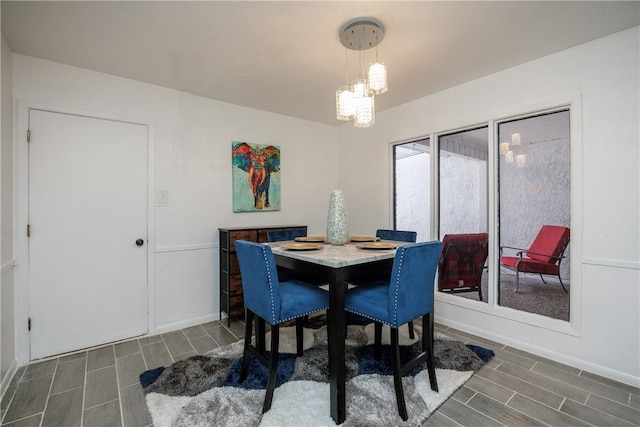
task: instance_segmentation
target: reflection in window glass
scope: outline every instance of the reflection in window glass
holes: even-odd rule
[[[438,276],[438,290],[463,297],[488,302],[487,284],[488,272],[485,267],[488,250],[488,167],[488,127],[477,128],[439,136],[439,235],[444,244],[443,249],[444,262]],[[452,244],[447,244],[450,239]]]
[[[517,275],[513,257],[518,257],[518,251],[512,248],[528,250],[540,232],[543,225],[570,227],[570,118],[568,110],[556,112],[500,123],[498,127],[499,151],[499,229],[501,256],[513,258],[501,258],[500,278],[498,300],[500,305],[557,319],[569,321],[569,293],[564,291],[557,274],[559,260],[545,258],[540,255],[523,253],[525,260],[520,262]],[[569,249],[567,248],[559,268],[560,278],[569,292]],[[542,258],[547,265],[529,266],[526,260],[527,254],[538,261]],[[538,274],[541,270],[552,274],[542,276]],[[533,273],[523,273],[522,270],[533,270]]]
[[[400,230],[417,231],[417,242],[430,241],[430,165],[429,142],[428,138],[394,146],[394,208],[395,229]]]

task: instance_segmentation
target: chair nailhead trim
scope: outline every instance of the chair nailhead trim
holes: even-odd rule
[[[391,327],[393,327],[388,321],[382,320],[360,312],[356,310],[345,310],[347,311],[375,321],[385,324]]]
[[[269,282],[270,297],[271,303],[271,320],[272,324],[276,322],[275,312],[274,289],[269,266],[268,259],[266,251],[266,248],[262,248],[262,251],[265,262],[268,282]]]
[[[285,319],[280,320],[278,323],[280,323],[291,320],[311,314],[315,313],[319,311],[327,310],[328,308],[329,307],[325,307],[315,310],[309,311],[305,313],[298,315],[294,317],[290,317]]]
[[[326,307],[315,310],[309,311],[294,317],[291,317],[277,321],[275,317],[275,311],[274,290],[273,283],[271,275],[271,271],[268,267],[269,266],[268,261],[267,252],[266,248],[262,248],[263,256],[265,260],[265,265],[267,265],[267,277],[268,279],[270,292],[271,306],[271,325],[279,324],[286,321],[295,319],[320,311],[329,309]]]
[[[395,282],[394,287],[395,292],[394,297],[393,323],[397,325],[398,300],[400,274],[402,267],[405,250],[402,246],[400,249],[400,253],[398,266],[396,278]]]

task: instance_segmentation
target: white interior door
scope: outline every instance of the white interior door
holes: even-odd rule
[[[143,334],[148,331],[147,301],[147,204],[148,194],[147,125],[138,124],[39,110],[30,110],[29,177],[29,314],[31,321],[31,360]]]

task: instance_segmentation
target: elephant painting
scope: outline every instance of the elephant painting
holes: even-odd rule
[[[279,178],[280,164],[280,148],[270,145],[251,145],[244,142],[233,142],[232,154],[234,179],[234,212],[247,211],[280,210],[280,182]]]

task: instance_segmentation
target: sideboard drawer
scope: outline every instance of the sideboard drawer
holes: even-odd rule
[[[230,250],[235,252],[235,241],[238,240],[257,241],[256,232],[255,230],[239,230],[230,232]]]

